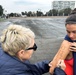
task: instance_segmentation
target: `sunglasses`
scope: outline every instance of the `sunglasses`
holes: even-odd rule
[[[32,48],[35,52],[37,50],[37,46],[34,42],[34,46],[26,49],[27,50],[31,50]]]

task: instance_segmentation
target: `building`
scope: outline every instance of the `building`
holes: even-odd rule
[[[53,9],[60,10],[67,8],[71,8],[73,10],[75,7],[75,1],[53,1],[52,3]]]

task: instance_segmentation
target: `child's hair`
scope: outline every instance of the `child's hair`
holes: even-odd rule
[[[72,25],[70,24],[76,24],[76,8],[73,9],[75,10],[72,10],[70,14],[65,21],[65,26],[68,24]]]

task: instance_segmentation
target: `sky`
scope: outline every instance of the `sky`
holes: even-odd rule
[[[13,13],[21,13],[21,12],[24,12],[27,11],[28,12],[28,11],[36,12],[38,10],[42,11],[43,13],[45,13],[51,9],[52,9],[52,3],[54,0],[0,0],[0,5],[2,5],[3,9],[6,10],[4,11],[5,13],[10,13],[13,12]],[[69,1],[75,1],[75,0],[69,0]],[[56,1],[56,0],[55,0]]]

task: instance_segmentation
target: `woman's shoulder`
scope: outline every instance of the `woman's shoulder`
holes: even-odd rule
[[[67,34],[64,39],[65,40],[70,41],[68,42],[73,42]]]

